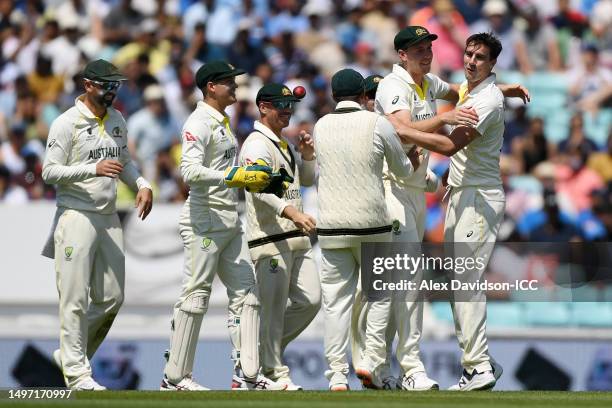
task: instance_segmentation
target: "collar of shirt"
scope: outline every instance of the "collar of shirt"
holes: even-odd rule
[[[461,85],[459,91],[459,104],[466,100],[470,96],[474,96],[490,84],[495,83],[496,79],[496,73],[492,73],[472,90],[472,91],[468,93],[468,84],[465,80]]]
[[[199,101],[197,104],[197,107],[204,110],[207,114],[220,123],[225,123],[223,122],[229,123],[229,118],[224,114],[220,112],[216,109],[209,105],[203,101]]]
[[[408,71],[398,64],[394,64],[393,67],[392,72],[405,82],[410,86],[414,88],[421,100],[424,100],[428,90],[429,84],[428,78],[426,73],[423,78],[423,85],[422,89],[418,84],[416,84]]]
[[[335,110],[339,109],[354,108],[358,108],[361,110],[362,108],[360,104],[356,102],[352,101],[342,101],[337,103]]]
[[[274,142],[283,144],[281,143],[285,142],[281,139],[270,129],[261,122],[259,121],[255,121],[254,124],[254,129],[262,133]]]
[[[84,103],[85,94],[82,94],[75,99],[75,105],[78,111],[84,116],[89,119],[94,119],[100,121],[101,119],[94,114]],[[102,121],[106,120],[109,116],[109,111],[112,107],[108,107],[105,115]]]

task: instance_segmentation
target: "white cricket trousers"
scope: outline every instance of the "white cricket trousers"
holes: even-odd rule
[[[289,377],[289,368],[283,364],[282,357],[285,347],[293,340],[309,325],[319,311],[321,302],[321,291],[318,272],[313,257],[311,248],[302,250],[286,251],[273,256],[266,256],[254,261],[259,289],[261,306],[260,319],[260,355],[263,374],[274,380],[285,377]]]
[[[184,258],[183,281],[181,294],[174,307],[173,322],[175,322],[182,305],[188,297],[197,292],[202,294],[204,307],[206,312],[214,278],[217,274],[226,288],[229,301],[228,306],[228,327],[233,350],[232,357],[237,365],[241,348],[240,319],[245,299],[249,293],[257,293],[256,279],[245,234],[240,224],[217,231],[210,231],[210,223],[202,220],[207,219],[189,206],[185,206],[180,216],[179,229],[184,245]],[[188,372],[181,372],[179,378],[174,378],[169,371],[168,363],[165,372],[172,381],[180,381],[184,375],[189,374],[193,363],[192,355],[187,363]],[[199,322],[195,328],[196,342],[200,327]],[[171,347],[175,337],[173,324],[173,333],[171,337]],[[188,354],[195,353],[195,346]],[[177,341],[186,341],[182,337]],[[183,361],[179,366],[183,367]],[[178,333],[179,337],[184,334]]]
[[[359,237],[354,239],[354,244],[344,248],[333,249],[321,248],[322,258],[320,274],[321,278],[322,302],[324,314],[324,325],[325,329],[324,340],[325,356],[330,369],[325,372],[326,377],[331,383],[348,383],[347,377],[349,369],[346,352],[349,345],[349,330],[351,322],[351,312],[355,297],[358,281],[360,276],[361,254],[361,242],[388,242],[391,236],[385,233]]]
[[[91,375],[90,360],[108,333],[123,301],[124,295],[125,269],[122,228],[117,214],[104,215],[92,212],[69,209],[57,209],[63,213],[59,217],[54,234],[56,282],[59,295],[60,337],[60,354],[63,372],[68,387],[72,387],[82,379]]]
[[[488,263],[503,218],[505,206],[505,195],[502,188],[486,188],[465,187],[451,189],[445,221],[444,239],[446,243],[468,243],[471,254],[474,258],[481,257]],[[457,339],[462,352],[461,364],[471,375],[475,369],[478,372],[492,370],[490,360],[486,335],[486,301],[483,295],[482,301],[451,301]],[[465,251],[466,244],[455,246],[455,251]],[[453,279],[461,279],[455,271]],[[479,271],[479,280],[483,273],[484,269]]]
[[[355,367],[362,365],[376,370],[381,379],[391,375],[392,344],[397,330],[398,340],[396,353],[402,372],[406,375],[425,370],[419,354],[419,341],[421,336],[423,323],[423,301],[392,300],[367,302],[367,297],[359,291],[353,308],[352,329],[352,341],[353,363]],[[389,183],[385,183],[385,192],[387,207],[392,220],[399,221],[399,229],[394,227],[392,234],[392,242],[419,243],[423,240],[426,212],[425,195],[423,190]]]

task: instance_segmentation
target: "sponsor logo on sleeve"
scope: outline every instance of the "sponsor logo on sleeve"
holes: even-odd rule
[[[193,134],[188,131],[185,131],[184,134],[184,140],[187,142],[196,142],[197,140],[197,139]]]

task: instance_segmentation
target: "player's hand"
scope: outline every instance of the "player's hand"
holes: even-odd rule
[[[422,149],[415,145],[408,151],[407,155],[413,167],[414,171],[415,171],[419,168],[422,163],[424,159],[424,155]]]
[[[311,216],[305,213],[298,211],[294,206],[288,205],[283,211],[284,215],[292,221],[297,228],[306,234],[310,234],[315,232],[316,228],[316,220]]]
[[[121,173],[123,169],[123,165],[119,161],[115,160],[102,160],[96,164],[96,176],[101,177],[106,177],[115,178]]]
[[[523,86],[519,84],[512,84],[508,85],[500,85],[499,87],[505,97],[514,97],[521,98],[524,104],[530,102],[530,95],[528,89]]]
[[[138,210],[138,217],[143,220],[147,217],[150,212],[152,208],[153,202],[153,195],[151,189],[147,188],[142,188],[138,191],[135,202],[135,206]]]
[[[302,158],[307,161],[310,161],[314,159],[314,141],[311,135],[304,130],[302,130],[299,135],[299,139],[298,150],[301,154]]]
[[[442,119],[445,124],[452,125],[456,125],[472,127],[477,126],[479,118],[475,110],[471,107],[459,107],[442,115]]]

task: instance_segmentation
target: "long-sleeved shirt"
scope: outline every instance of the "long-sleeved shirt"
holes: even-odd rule
[[[116,210],[117,179],[108,177],[96,177],[96,166],[99,161],[110,159],[117,160],[124,166],[119,178],[135,191],[145,187],[150,188],[149,184],[139,173],[132,161],[127,145],[127,134],[126,123],[121,113],[109,106],[105,117],[101,119],[95,116],[84,103],[84,94],[76,99],[74,106],[55,119],[51,126],[48,138],[42,176],[46,184],[57,184],[57,207],[96,212],[102,214],[113,214]]]
[[[229,188],[225,185],[224,179],[225,169],[235,165],[237,150],[237,142],[229,124],[229,118],[224,114],[201,100],[184,125],[182,131],[182,155],[180,169],[183,179],[190,187],[190,192],[186,204],[190,209],[193,222],[198,222],[200,231],[214,231],[237,226],[239,222],[236,206],[238,202],[237,190]]]

